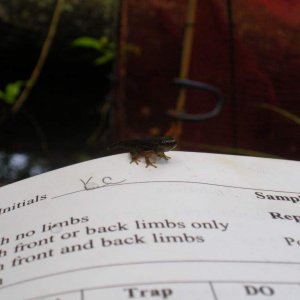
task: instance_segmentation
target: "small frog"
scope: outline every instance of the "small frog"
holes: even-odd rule
[[[163,152],[169,151],[173,149],[178,145],[175,139],[171,137],[149,137],[151,138],[137,139],[133,140],[121,141],[112,145],[109,149],[119,149],[124,150],[129,152],[131,156],[131,163],[135,162],[137,165],[140,161],[140,158],[143,157],[145,158],[146,167],[150,166],[157,167],[154,163],[150,158],[162,158],[166,160],[171,159]]]

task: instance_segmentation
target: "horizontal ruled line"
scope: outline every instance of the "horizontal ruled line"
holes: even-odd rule
[[[163,181],[151,181],[129,182],[119,183],[113,184],[109,184],[102,186],[89,190],[88,189],[89,192],[94,190],[103,188],[120,186],[127,185],[141,184],[158,183],[174,183],[179,184],[177,183],[188,184],[195,184],[212,186],[219,187],[235,189],[250,190],[256,191],[273,192],[281,193],[296,194],[300,194],[300,192],[291,191],[277,190],[265,189],[261,188],[245,187],[240,186],[222,185],[220,184],[203,182],[191,181],[169,180],[171,181],[165,180]],[[66,193],[52,197],[52,199],[70,195],[76,193],[83,192],[87,192],[87,190],[83,189],[75,191]]]
[[[118,288],[130,287],[135,286],[160,285],[165,284],[173,285],[180,284],[206,284],[210,285],[217,284],[257,284],[280,285],[299,285],[300,289],[300,282],[292,282],[270,281],[244,280],[215,280],[182,280],[178,281],[162,281],[140,282],[136,282],[120,284],[115,284],[100,286],[96,286],[82,289],[75,289],[62,292],[58,293],[54,293],[36,297],[24,299],[27,300],[39,300],[50,297],[82,292],[88,291],[99,290]]]
[[[66,274],[70,273],[83,271],[97,269],[106,268],[121,267],[137,265],[157,264],[188,263],[213,263],[244,264],[264,264],[287,265],[300,265],[300,262],[278,261],[259,261],[227,260],[171,260],[169,261],[149,261],[133,262],[121,263],[101,265],[81,268],[72,269],[58,272],[30,278],[22,280],[9,284],[0,287],[0,290],[29,282],[47,278]]]

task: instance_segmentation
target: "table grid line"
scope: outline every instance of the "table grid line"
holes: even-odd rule
[[[157,264],[161,264],[184,263],[220,263],[224,264],[228,263],[237,264],[272,264],[279,265],[277,264],[284,265],[300,265],[300,262],[278,261],[254,261],[248,260],[250,261],[236,260],[171,260],[167,261],[166,259],[162,261],[149,261],[131,262],[119,263],[103,265],[94,266],[79,268],[66,270],[55,273],[47,274],[40,276],[30,278],[5,285],[0,287],[0,291],[3,289],[9,288],[18,285],[23,284],[28,282],[57,276],[70,273],[84,271],[88,270],[105,268],[120,267],[124,267],[136,265]]]
[[[258,284],[281,285],[299,285],[299,293],[300,291],[300,281],[293,282],[273,281],[268,281],[246,280],[182,280],[180,281],[162,281],[142,282],[138,282],[118,284],[107,285],[101,286],[96,286],[82,289],[76,289],[62,292],[58,293],[49,294],[41,296],[31,298],[27,298],[24,300],[41,300],[50,297],[69,294],[79,292],[83,292],[97,290],[101,290],[118,288],[136,286],[158,285],[173,284],[208,284],[211,288],[212,293],[216,299],[213,300],[218,300],[215,290],[212,285],[221,284],[232,284],[230,283],[237,284]]]
[[[218,300],[218,298],[213,285],[213,282],[209,282],[210,287],[212,294],[214,298],[214,300]]]

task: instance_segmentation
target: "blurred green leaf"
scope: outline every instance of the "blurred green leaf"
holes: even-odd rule
[[[21,91],[22,86],[24,85],[24,81],[15,81],[17,82],[9,83],[7,84],[4,91],[0,91],[0,99],[1,99],[8,104],[14,104]]]
[[[7,84],[5,91],[6,96],[8,100],[9,101],[14,102],[19,94],[21,90],[22,84],[23,86],[23,81],[15,81],[17,82]]]
[[[97,65],[103,65],[110,62],[115,59],[115,58],[117,54],[117,47],[116,43],[110,41],[108,37],[107,36],[103,36],[98,39],[96,39],[92,37],[80,37],[76,39],[72,42],[72,45],[78,47],[91,48],[97,50],[101,55],[94,60],[94,64]],[[137,55],[141,54],[141,48],[137,46],[132,44],[126,43],[123,50],[124,52],[131,53]]]
[[[102,65],[107,63],[111,61],[115,58],[115,53],[111,51],[108,51],[101,56],[96,59],[95,59],[94,63],[97,65]]]
[[[91,48],[99,51],[102,49],[103,45],[102,46],[100,40],[90,37],[81,37],[76,39],[72,42],[72,46],[79,47],[87,48]]]

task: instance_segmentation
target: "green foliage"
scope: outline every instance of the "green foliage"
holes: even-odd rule
[[[72,46],[93,49],[100,53],[100,56],[95,59],[94,62],[97,65],[103,65],[112,61],[116,58],[117,52],[117,48],[116,43],[110,41],[108,37],[107,36],[103,36],[98,39],[91,37],[80,37],[76,39],[72,42]],[[138,55],[141,53],[141,48],[135,45],[126,43],[124,47],[124,51]]]
[[[107,52],[105,53],[101,56],[95,59],[94,62],[97,65],[103,65],[113,60],[114,60],[115,56],[115,53],[111,52]]]
[[[0,90],[0,99],[4,101],[6,103],[11,105],[14,104],[18,97],[21,91],[23,84],[24,86],[24,81],[20,81],[21,80],[12,83],[8,83],[5,88],[4,91]]]
[[[98,39],[91,37],[82,37],[75,39],[72,43],[72,45],[76,47],[91,48],[99,51],[103,51],[105,46],[106,45],[108,40],[107,37],[103,37],[99,39]]]
[[[107,36],[103,36],[98,39],[91,37],[81,37],[76,39],[72,42],[72,46],[86,48],[93,49],[99,52],[100,52],[101,55],[94,60],[95,65],[103,65],[109,62],[114,60],[116,55],[116,47],[115,43],[109,41],[108,37]]]

